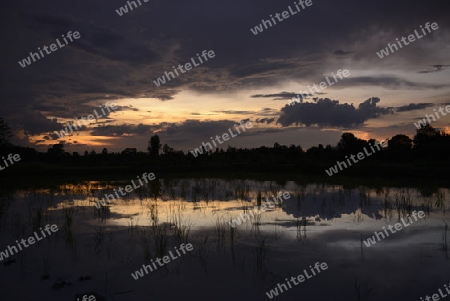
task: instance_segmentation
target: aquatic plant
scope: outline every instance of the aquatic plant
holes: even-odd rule
[[[156,225],[152,227],[154,240],[154,246],[155,254],[157,257],[161,257],[165,255],[168,241],[168,237],[167,233],[168,231],[168,227],[165,223],[164,225]]]
[[[356,292],[357,298],[357,300],[363,300],[368,298],[370,293],[371,293],[372,289],[367,283],[363,282],[359,282],[357,277],[355,275],[355,281],[353,282],[353,286]]]
[[[226,219],[225,215],[221,216],[217,216],[215,221],[214,228],[216,233],[217,243],[217,249],[219,252],[221,245],[222,247],[225,241],[226,229],[229,224],[228,223],[226,220]]]
[[[256,237],[256,241],[257,239],[256,245],[253,250],[254,257],[256,262],[255,265],[255,272],[256,276],[260,277],[264,277],[266,270],[265,264],[265,260],[267,252],[266,242],[266,238],[267,237],[260,236]]]

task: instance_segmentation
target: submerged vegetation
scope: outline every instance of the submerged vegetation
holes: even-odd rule
[[[138,261],[148,264],[156,258],[166,256],[174,246],[190,243],[195,247],[192,254],[178,259],[170,266],[159,269],[157,274],[162,277],[186,275],[186,269],[196,267],[205,277],[218,269],[217,262],[231,267],[242,275],[266,286],[272,286],[285,277],[277,265],[282,261],[303,256],[305,251],[316,247],[323,248],[323,242],[317,240],[321,233],[334,226],[336,221],[342,219],[357,229],[377,220],[390,223],[408,215],[413,211],[423,210],[429,216],[448,212],[450,193],[448,189],[425,187],[421,189],[410,188],[333,185],[318,183],[304,185],[295,182],[205,178],[180,179],[176,178],[166,178],[146,185],[124,197],[98,209],[93,204],[108,190],[122,185],[120,181],[94,181],[66,182],[51,189],[33,189],[31,193],[22,194],[11,190],[0,198],[0,235],[12,235],[15,240],[46,223],[57,223],[64,230],[46,243],[56,248],[62,243],[61,252],[67,252],[74,265],[82,265],[91,256],[99,263],[110,268],[117,264],[128,266]],[[264,202],[265,198],[276,194],[281,191],[287,191],[292,197],[267,211],[255,214],[236,229],[230,226],[229,221],[241,213],[246,214]],[[35,252],[42,254],[42,258],[36,268],[40,276],[46,279],[53,279],[62,277],[56,267],[61,263],[42,248],[36,248]],[[372,281],[362,282],[356,279],[352,284],[358,300],[363,300],[373,296]],[[362,249],[362,231],[355,231],[356,235],[352,239],[356,258],[366,265],[369,251]],[[443,238],[435,243],[441,245],[444,257],[448,261],[448,227],[446,221],[444,227],[438,226]],[[28,252],[18,258],[21,272],[25,274],[29,268]],[[101,277],[110,281],[109,275],[106,268]],[[60,279],[55,285],[59,287],[68,283]],[[298,272],[289,269],[290,275]]]

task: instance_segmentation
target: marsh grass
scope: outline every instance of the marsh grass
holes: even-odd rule
[[[361,258],[364,259],[364,254],[363,249],[364,251],[363,244],[363,237],[361,232],[360,234],[360,246]]]
[[[0,193],[0,231],[7,226],[6,225],[7,217],[7,213],[13,198],[12,197],[9,193],[4,193],[2,190]]]
[[[63,225],[63,229],[68,232],[72,230],[73,221],[74,211],[75,213],[74,207],[65,207],[63,210],[64,218]]]
[[[244,201],[245,199],[245,189],[240,185],[239,185],[235,187],[235,192],[234,196],[236,200],[240,201]]]
[[[252,233],[254,235],[258,235],[260,234],[260,230],[261,220],[262,215],[260,211],[257,211],[250,215],[250,222],[251,226],[250,233]]]
[[[236,228],[230,226],[229,229],[229,234],[230,250],[232,258],[233,263],[235,263],[236,259],[234,247],[235,237],[236,232]]]
[[[261,194],[261,190],[258,190],[257,195],[257,199],[256,197],[257,201],[257,206],[260,207],[261,205],[262,196]]]
[[[357,300],[364,300],[368,299],[372,289],[367,283],[363,282],[359,282],[357,277],[355,277],[355,279],[353,283],[353,288],[354,288],[356,292]]]
[[[443,234],[442,236],[443,242],[443,249],[444,257],[448,262],[450,258],[448,252],[448,239],[447,237],[448,225],[445,221],[444,223],[445,223]]]
[[[390,221],[392,218],[392,211],[391,199],[389,193],[390,192],[386,192],[384,198],[383,204],[384,212],[384,216],[387,220],[388,216]]]
[[[300,221],[298,217],[296,220],[296,238],[299,243],[306,244],[307,242],[306,230],[306,226],[307,220],[306,222],[306,217],[303,217]],[[303,225],[303,229],[302,231],[302,227]]]
[[[261,236],[257,236],[259,237],[256,237],[256,245],[253,249],[253,253],[255,261],[255,266],[254,271],[257,277],[264,277],[266,271],[265,262],[266,257],[267,253],[266,241],[266,237]]]
[[[43,270],[43,274],[42,278],[44,279],[48,279],[50,275],[51,262],[49,257],[48,255],[44,255],[42,259],[43,261],[42,266]]]
[[[281,227],[278,223],[278,219],[276,218],[274,218],[273,221],[272,238],[275,240],[279,240],[281,238],[281,234],[282,232]]]
[[[398,192],[394,194],[395,206],[395,207],[397,211],[398,221],[402,217],[407,215],[407,214],[411,212],[412,208],[412,199],[410,193],[404,189],[403,189]]]
[[[187,243],[188,241],[193,223],[190,219],[186,220],[182,213],[185,207],[182,203],[171,203],[168,207],[168,224],[173,225],[174,231],[174,236],[176,240],[180,243]],[[195,209],[195,203],[194,206]]]
[[[149,212],[150,216],[151,224],[153,227],[156,227],[159,222],[158,209],[158,205],[156,200],[155,202],[150,204],[149,207]]]
[[[300,218],[296,218],[296,237],[297,241],[301,242],[301,223],[299,219]]]
[[[94,206],[93,205],[94,213],[94,218],[102,219],[101,220],[102,222],[110,218],[110,209],[109,205],[103,206],[103,205],[98,208]]]
[[[31,214],[32,227],[33,231],[38,231],[39,229],[42,225],[43,212],[43,208],[40,206],[35,208],[34,208],[33,212],[35,213],[33,214]]]
[[[21,221],[21,216],[19,212],[18,211],[14,211],[12,214],[12,221],[11,226],[12,224],[12,229],[13,237],[14,235],[17,239],[23,232],[24,234],[24,230]]]
[[[360,187],[359,190],[359,207],[362,208],[366,207],[366,206],[370,207],[371,203],[371,201],[370,192],[367,191],[365,187]]]
[[[217,249],[217,251],[220,251],[221,247],[223,247],[225,242],[226,232],[227,226],[229,226],[229,225],[226,219],[226,215],[222,215],[224,216],[217,216],[216,218],[214,227],[216,235],[217,241],[216,245]]]
[[[103,227],[96,227],[95,229],[96,233],[94,236],[94,250],[97,257],[99,257],[99,256],[101,252],[101,247],[103,242],[104,236],[104,231]]]
[[[76,243],[74,239],[72,225],[73,227],[73,221],[74,217],[75,209],[74,207],[64,207],[63,210],[63,227],[65,238],[65,242],[66,246],[69,245],[74,252],[76,249]]]
[[[154,241],[154,250],[155,256],[160,257],[164,256],[166,252],[168,241],[168,227],[167,223],[162,225],[156,225],[151,227],[153,233]]]
[[[141,244],[143,253],[144,261],[145,263],[149,263],[152,257],[152,253],[149,241],[149,235],[147,231],[147,228],[143,227],[139,232],[139,235],[141,239],[142,243]]]
[[[207,246],[208,236],[206,235],[201,243],[199,243],[197,250],[197,254],[200,263],[205,273],[207,274],[207,264],[206,260],[207,252]]]
[[[176,226],[174,232],[175,237],[179,243],[188,243],[189,237],[193,223],[189,221],[185,225],[181,224]]]
[[[297,202],[297,207],[298,211],[301,211],[302,205],[302,203],[305,198],[305,191],[303,187],[302,187],[301,191],[299,193],[298,192],[296,196]]]
[[[422,203],[422,207],[423,211],[427,213],[429,215],[431,213],[433,206],[433,202],[432,198],[421,196]]]
[[[24,252],[18,252],[17,255],[18,260],[20,269],[20,272],[21,276],[25,276],[26,274],[26,254],[28,253]]]
[[[133,216],[130,216],[128,222],[128,231],[129,233],[137,229],[137,225],[139,221],[139,216],[133,224]]]
[[[435,206],[438,211],[445,213],[446,209],[445,202],[445,198],[446,196],[444,192],[437,192],[435,196]]]
[[[355,222],[359,224],[362,221],[364,221],[363,215],[361,209],[362,208],[358,208],[354,213]]]

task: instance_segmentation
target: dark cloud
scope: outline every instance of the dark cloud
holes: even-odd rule
[[[346,55],[354,53],[355,52],[350,51],[336,50],[333,53],[334,55],[339,56],[346,56]]]
[[[16,116],[12,117],[14,128],[19,128],[24,129],[24,135],[38,135],[47,134],[54,140],[58,139],[58,136],[52,132],[62,130],[68,125],[67,122],[59,122],[57,118],[49,119],[43,114],[39,112],[32,113],[27,110],[20,116],[22,117],[26,116],[26,118],[20,118]],[[65,117],[63,118],[69,118],[68,123],[77,122],[76,119],[86,118],[90,115],[96,116],[94,113],[94,109],[100,117],[95,119],[99,122],[104,123],[114,122],[109,117],[109,115],[114,112],[131,110],[132,111],[139,111],[138,109],[131,106],[117,106],[115,110],[110,112],[102,106],[104,113],[102,112],[100,107],[96,107],[82,105],[68,110],[64,108],[60,107],[61,113],[59,114]],[[44,105],[37,105],[33,107],[39,110],[46,111],[50,109],[50,108]],[[78,129],[71,135],[76,134],[76,131],[83,131],[88,129],[87,125],[77,126]],[[78,113],[79,115],[74,115]]]
[[[265,61],[261,62],[256,62],[252,64],[244,64],[231,68],[231,74],[235,77],[244,77],[259,74],[270,71],[290,69],[293,66],[288,62],[270,62]]]
[[[395,108],[396,112],[406,112],[410,111],[423,109],[429,107],[431,107],[435,104],[429,103],[421,103],[413,104],[415,103],[410,103],[410,104],[403,106]]]
[[[47,119],[43,114],[37,113],[33,114],[29,111],[24,112],[24,118],[20,118],[15,119],[14,125],[13,129],[18,128],[24,129],[24,135],[36,135],[49,132],[56,130],[61,129],[62,124],[58,123],[56,119]]]
[[[58,37],[70,31],[76,31],[80,32],[80,38],[74,43],[70,44],[70,46],[81,49],[87,53],[97,56],[112,60],[125,61],[137,63],[149,63],[159,58],[156,53],[138,41],[131,39],[117,31],[106,27],[71,19],[45,14],[41,15],[30,15],[29,21],[31,26],[44,31]]]
[[[59,138],[59,136],[55,133],[50,133],[47,135],[43,137],[49,138],[47,139],[43,139],[46,140],[58,140]]]
[[[225,131],[232,127],[237,122],[229,120],[209,121],[187,120],[178,124],[172,123],[164,123],[160,124],[161,128],[166,127],[166,131],[177,132],[198,136],[209,136],[218,134],[223,131]]]
[[[215,113],[230,114],[235,114],[248,115],[256,113],[253,111],[247,111],[231,110],[220,110],[216,111],[211,111]]]
[[[264,118],[260,119],[256,119],[256,123],[265,123],[270,124],[274,122],[275,120],[275,118]]]
[[[386,89],[396,90],[401,89],[419,90],[422,89],[439,89],[443,88],[448,87],[448,85],[440,84],[433,84],[413,82],[411,81],[394,76],[363,76],[361,77],[347,78],[344,80],[336,83],[335,86],[343,86],[347,87],[356,86],[375,86],[382,87]]]
[[[257,94],[250,96],[253,98],[272,98],[275,100],[285,100],[293,98],[295,98],[299,95],[298,93],[290,92],[280,92],[282,93],[270,94]],[[302,94],[305,96],[312,96],[312,94]],[[326,94],[324,93],[320,93],[321,94]],[[316,94],[320,94],[318,93],[316,93]]]
[[[106,136],[117,137],[140,136],[149,137],[155,133],[161,136],[168,135],[181,135],[185,137],[196,138],[208,138],[213,135],[221,134],[238,123],[230,120],[210,121],[187,120],[183,122],[177,123],[162,122],[158,124],[148,125],[139,124],[139,125],[124,124],[120,125],[115,125],[99,126],[92,130],[91,134],[95,136]],[[249,119],[245,119],[240,122],[250,121]]]
[[[156,95],[153,97],[162,101],[165,101],[174,99],[173,96],[174,95],[164,94],[159,94],[161,95]]]
[[[144,135],[149,136],[153,133],[151,132],[152,126],[140,124],[136,125],[122,124],[124,125],[114,125],[98,126],[92,130],[91,135],[96,136],[121,136],[140,135]]]
[[[114,112],[123,111],[128,111],[126,110],[135,111],[139,111],[139,109],[134,107],[131,105],[127,106],[117,106],[115,110],[114,111]],[[107,116],[110,114],[105,110],[105,113],[109,114],[105,116]]]
[[[450,65],[432,65],[433,68],[431,69],[419,71],[418,73],[432,73],[439,72],[444,70],[448,67],[450,67]]]
[[[377,107],[377,103],[381,100],[376,97],[372,97],[362,103],[356,108],[351,104],[341,104],[336,100],[332,100],[327,98],[323,99],[318,99],[316,103],[296,103],[292,106],[287,105],[281,109],[281,114],[277,122],[278,123],[285,127],[293,124],[298,125],[302,124],[308,127],[315,125],[322,127],[342,127],[346,128],[357,125],[363,124],[366,120],[390,113],[391,109]]]
[[[262,117],[260,116],[269,117],[275,117],[279,116],[279,111],[278,109],[268,108],[263,108],[263,109],[255,113],[255,116]]]

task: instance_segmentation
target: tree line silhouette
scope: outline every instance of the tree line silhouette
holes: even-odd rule
[[[343,160],[346,155],[355,155],[376,142],[374,139],[366,140],[360,139],[350,132],[344,132],[336,146],[320,144],[305,150],[299,145],[292,144],[287,146],[276,143],[271,147],[263,146],[255,148],[238,148],[230,146],[207,151],[203,146],[203,153],[195,157],[189,152],[175,150],[166,144],[162,146],[158,135],[151,136],[148,145],[147,152],[140,152],[133,148],[127,148],[119,153],[111,153],[105,148],[99,153],[87,150],[82,154],[65,152],[63,144],[55,144],[45,152],[39,152],[32,148],[12,145],[10,142],[11,130],[1,117],[0,120],[0,154],[4,156],[10,153],[19,154],[22,158],[21,163],[42,163],[39,168],[43,171],[57,168],[103,170],[107,168],[114,170],[123,170],[146,167],[150,168],[154,171],[179,172],[206,171],[251,172],[291,172],[306,174],[325,174],[324,170]],[[387,147],[375,153],[342,172],[342,174],[374,176],[378,175],[401,176],[430,176],[429,172],[433,171],[435,176],[446,175],[445,171],[450,164],[450,136],[428,124],[417,129],[413,139],[403,134],[396,135],[389,139]],[[427,171],[428,175],[423,174]]]

